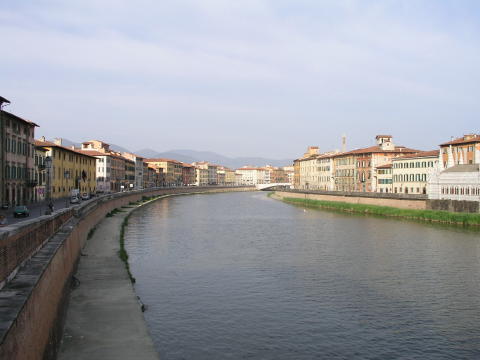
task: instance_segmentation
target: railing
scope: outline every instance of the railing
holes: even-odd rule
[[[0,234],[0,289],[7,280],[15,275],[15,270],[33,255],[44,243],[47,239],[60,229],[61,226],[73,216],[73,209],[65,209],[52,216],[43,216],[39,218],[22,222],[20,226],[16,226],[10,232],[7,227]]]

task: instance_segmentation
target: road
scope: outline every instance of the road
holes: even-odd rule
[[[30,211],[30,217],[15,218],[13,215],[13,207],[5,210],[1,210],[0,213],[7,217],[8,224],[12,224],[27,220],[33,218],[38,217],[45,214],[45,213],[48,208],[46,203],[37,203],[28,205],[27,206]],[[68,207],[75,206],[69,203],[70,197],[65,198],[57,199],[53,201],[54,205],[54,210],[62,209]]]

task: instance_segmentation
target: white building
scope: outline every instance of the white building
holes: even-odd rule
[[[432,178],[430,184],[431,190],[428,195],[430,199],[442,199],[464,201],[476,201],[480,202],[480,164],[464,164],[462,165],[455,165],[441,172]]]
[[[394,193],[415,194],[427,194],[428,190],[428,181],[429,179],[439,166],[439,150],[433,150],[435,151],[420,152],[392,159],[392,176],[393,184],[392,189]]]
[[[439,165],[436,172],[429,178],[429,188],[428,195],[429,199],[466,201],[480,201],[480,157],[475,159],[476,163],[464,164],[461,156],[458,162],[453,154],[451,144],[446,151],[441,151]]]
[[[249,167],[244,167],[236,170],[236,174],[239,174],[241,177],[239,181],[238,185],[245,185],[250,186],[260,184],[268,184],[266,183],[268,177],[267,172],[269,171],[263,168]]]
[[[132,153],[123,152],[122,156],[129,160],[134,161],[135,165],[134,185],[134,189],[138,190],[143,189],[144,189],[145,185],[144,184],[144,171],[145,165],[144,158]]]

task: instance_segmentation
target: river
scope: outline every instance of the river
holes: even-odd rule
[[[145,317],[161,359],[480,359],[480,232],[398,220],[346,214],[298,207],[268,198],[263,192],[177,196],[156,201],[134,212],[130,218],[125,239],[137,294],[147,306]]]

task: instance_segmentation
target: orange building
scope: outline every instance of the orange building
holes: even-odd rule
[[[449,142],[444,143],[440,145],[444,168],[450,167],[454,165],[465,164],[480,164],[480,135],[474,134],[469,134],[459,138],[455,139]],[[449,160],[451,164],[447,164]]]

